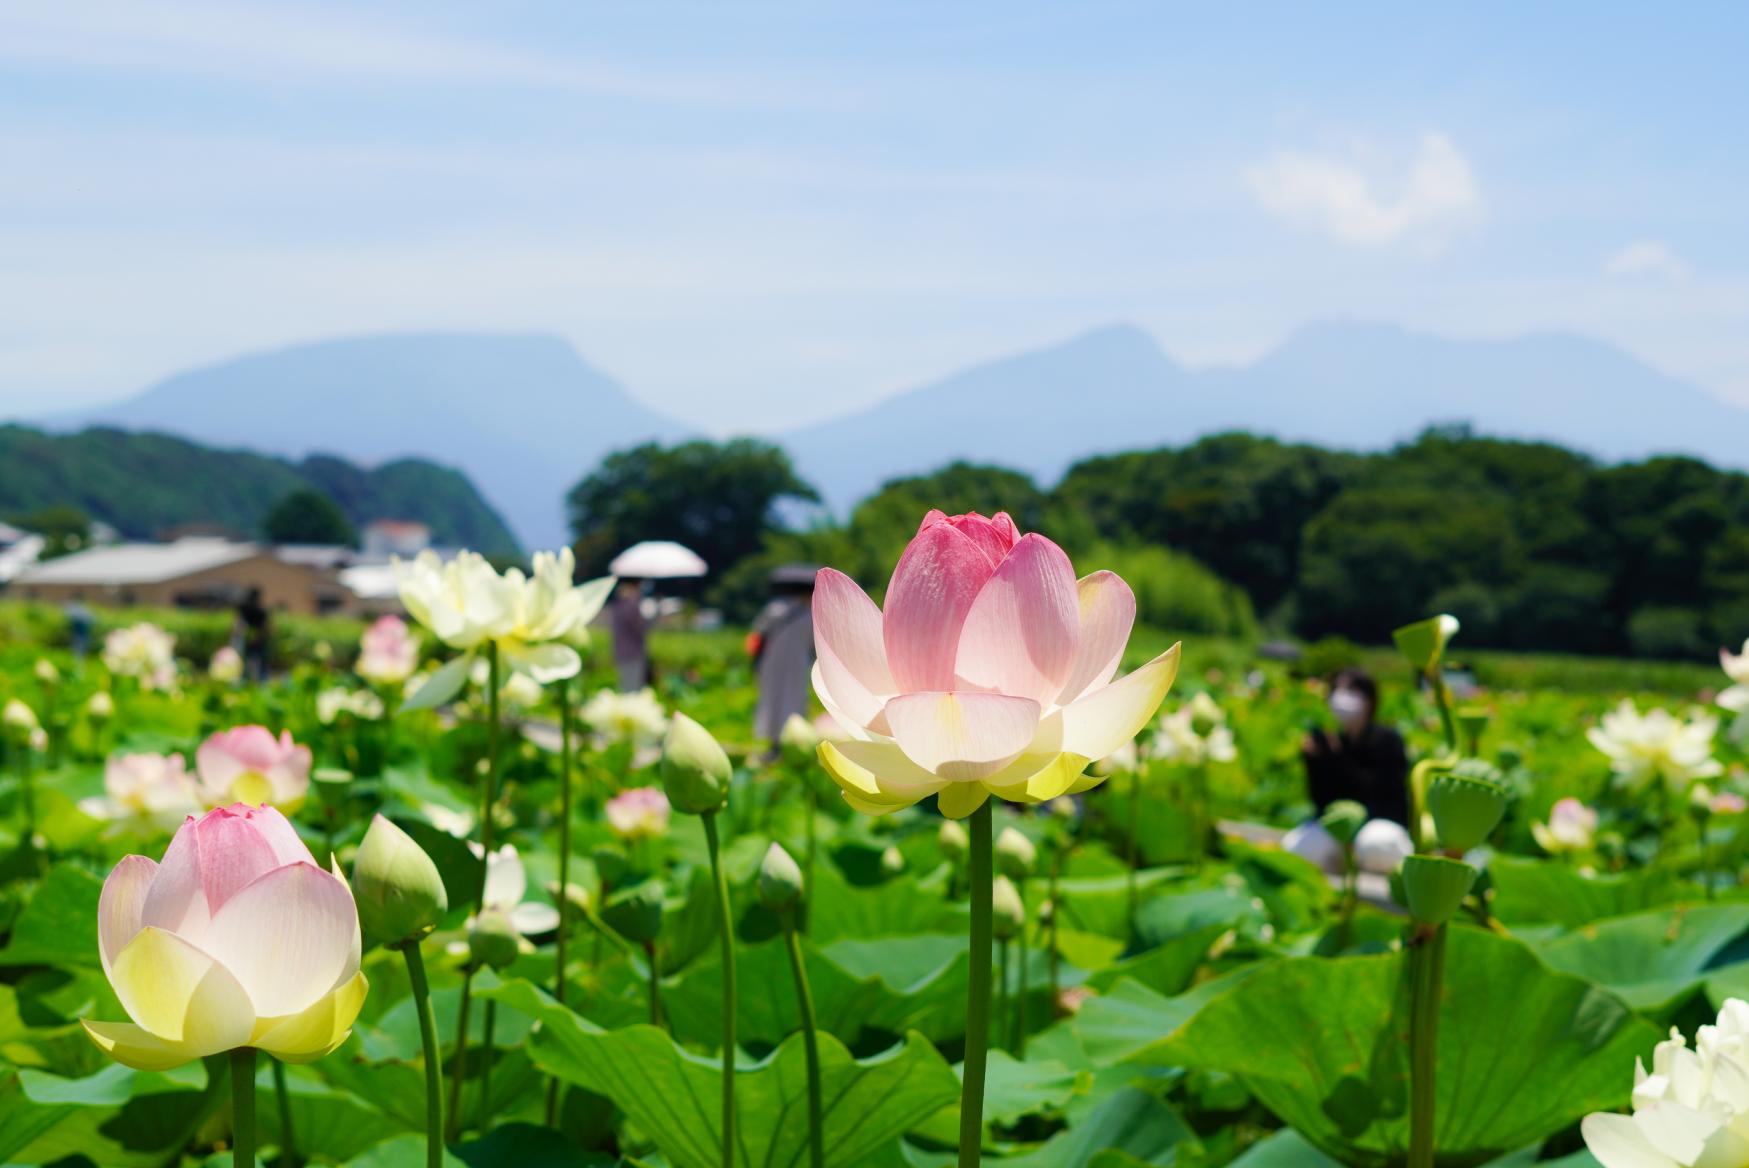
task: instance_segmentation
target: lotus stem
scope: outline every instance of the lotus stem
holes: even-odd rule
[[[648,970],[648,992],[650,1015],[650,1025],[662,1027],[662,1016],[660,998],[660,971],[658,953],[654,941],[645,942],[646,962]]]
[[[561,679],[557,688],[560,717],[561,742],[560,751],[560,803],[557,920],[555,940],[555,974],[554,997],[559,1004],[565,1005],[567,986],[567,945],[572,805],[572,745],[573,723],[569,679]],[[556,1076],[549,1080],[545,1112],[547,1127],[555,1126],[561,1083]]]
[[[1453,755],[1460,751],[1458,735],[1450,706],[1450,696],[1442,675],[1442,665],[1436,664],[1427,674],[1441,721],[1444,735],[1448,749]]]
[[[401,947],[406,964],[419,1021],[425,1072],[426,1100],[426,1161],[428,1168],[442,1168],[444,1149],[443,1123],[444,1115],[442,1080],[442,1059],[433,1007],[421,952],[417,941],[410,941]]]
[[[450,1102],[447,1115],[448,1129],[448,1139],[452,1142],[459,1140],[461,1125],[463,1082],[466,1076],[467,1042],[471,1010],[471,981],[474,970],[471,964],[463,969],[463,984],[458,1016],[457,1043],[450,1084]]]
[[[1060,990],[1060,958],[1058,950],[1058,922],[1062,907],[1059,898],[1059,883],[1065,848],[1060,842],[1053,850],[1048,887],[1048,895],[1051,911],[1047,932],[1048,956],[1048,980],[1053,1012],[1056,1007]]]
[[[792,916],[785,929],[788,953],[797,991],[806,1059],[808,1098],[810,1168],[823,1168],[825,1162],[822,1093],[815,1012],[798,932]]]
[[[991,803],[987,799],[971,816],[970,844],[970,965],[957,1168],[979,1168],[983,1126],[983,1100],[989,1032],[992,944],[993,834]]]
[[[233,1168],[256,1168],[256,1092],[255,1087],[256,1053],[255,1047],[237,1047],[230,1052],[233,1109]]]
[[[1411,972],[1411,1094],[1409,1168],[1433,1168],[1435,1151],[1437,1045],[1439,1008],[1442,991],[1444,954],[1447,925],[1440,924],[1430,933],[1416,940],[1410,949]]]
[[[480,1052],[481,1060],[481,1082],[478,1130],[482,1136],[489,1132],[492,1124],[491,1091],[491,1073],[495,1055],[494,1042],[496,1000],[489,999],[486,1003],[484,1015],[483,1038]]]
[[[997,942],[997,997],[995,1011],[1004,1046],[1012,1049],[1013,1012],[1011,1008],[1009,987],[1011,942],[1005,938]]]
[[[1132,948],[1136,939],[1139,898],[1137,869],[1139,860],[1138,833],[1141,776],[1139,770],[1132,771],[1128,794],[1127,815],[1127,833],[1125,859],[1127,868],[1127,916],[1128,940]]]
[[[479,886],[475,908],[476,919],[483,911],[486,882],[493,842],[492,810],[496,802],[500,739],[500,658],[496,642],[490,642],[486,650],[488,666],[487,694],[488,710],[487,769],[481,792],[479,832],[482,849]],[[464,973],[458,1010],[457,1043],[449,1119],[451,1140],[459,1136],[461,1120],[461,1097],[462,1081],[465,1076],[468,1039],[467,1025],[471,1009],[472,965]]]
[[[1027,1042],[1027,1004],[1028,982],[1026,925],[1024,919],[1016,938],[1018,973],[1018,982],[1015,994],[1015,1007],[1011,1048],[1016,1058],[1024,1060]]]
[[[285,1168],[296,1168],[298,1161],[295,1137],[284,1063],[277,1058],[272,1058],[271,1069],[274,1085],[280,1125],[280,1150],[279,1163]]]
[[[736,987],[731,907],[726,874],[722,864],[716,811],[711,811],[702,816],[717,895],[721,944],[723,1002],[722,1013],[722,1064],[723,1086],[722,1113],[722,1162],[725,1168],[734,1168],[734,1073],[736,1038]]]

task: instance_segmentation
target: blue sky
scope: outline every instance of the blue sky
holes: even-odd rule
[[[0,415],[116,399],[178,369],[301,340],[408,328],[558,332],[642,399],[714,431],[769,428],[844,410],[972,363],[1120,319],[1140,323],[1189,364],[1248,361],[1311,319],[1365,316],[1448,334],[1493,336],[1556,328],[1601,337],[1733,401],[1749,402],[1749,40],[1749,5],[1359,5],[575,3],[292,5],[71,0],[0,7]]]

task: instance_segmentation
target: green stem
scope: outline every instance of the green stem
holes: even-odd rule
[[[1127,915],[1128,941],[1133,948],[1136,938],[1136,921],[1138,909],[1138,829],[1140,794],[1140,770],[1131,772],[1131,781],[1128,794],[1126,855],[1127,877]]]
[[[1446,925],[1440,925],[1430,934],[1418,940],[1411,950],[1411,1124],[1408,1168],[1433,1168],[1435,1149],[1437,1043],[1440,998],[1442,990]]]
[[[648,972],[648,993],[651,1025],[661,1027],[662,1021],[660,994],[660,971],[657,951],[654,941],[645,942],[646,961]]]
[[[467,1043],[471,1009],[471,981],[474,971],[471,965],[463,969],[463,984],[458,1017],[456,1050],[451,1072],[450,1091],[450,1101],[447,1117],[449,1142],[459,1140],[462,1110],[461,1106],[463,1082],[466,1076]]]
[[[723,1086],[722,1117],[722,1161],[725,1168],[733,1168],[734,1130],[734,1067],[736,1040],[736,987],[731,906],[726,873],[721,862],[717,815],[714,811],[702,815],[718,902],[718,919],[721,947],[723,1001],[722,1016],[722,1064]]]
[[[1444,735],[1448,749],[1452,754],[1457,754],[1459,750],[1458,736],[1450,705],[1450,696],[1441,672],[1442,666],[1436,666],[1427,676],[1431,686],[1441,721]]]
[[[993,831],[991,804],[987,800],[971,815],[970,888],[970,963],[967,1016],[960,1116],[958,1168],[979,1168],[983,1126],[983,1100],[988,1042],[992,946]]]
[[[1018,982],[1015,995],[1015,1012],[1013,1038],[1011,1045],[1016,1058],[1024,1060],[1027,1046],[1027,1005],[1028,981],[1026,926],[1024,920],[1016,939],[1018,970]]]
[[[561,746],[560,753],[560,778],[561,782],[557,913],[558,917],[555,944],[555,1000],[563,1006],[566,1001],[567,975],[567,932],[569,901],[569,869],[571,850],[572,790],[572,741],[573,723],[569,678],[559,681],[557,694],[560,710]],[[555,1126],[559,1099],[560,1081],[555,1077],[549,1080],[546,1103],[546,1122],[549,1127]]]
[[[1063,859],[1064,846],[1060,845],[1053,849],[1052,865],[1049,878],[1048,892],[1051,914],[1048,929],[1048,975],[1052,1010],[1056,1010],[1060,989],[1060,959],[1058,949],[1058,922],[1062,907],[1059,900],[1059,882]]]
[[[233,1168],[256,1168],[256,1097],[255,1082],[256,1052],[254,1047],[238,1047],[230,1052],[232,1087]]]
[[[491,1072],[495,1056],[494,1041],[496,1001],[489,999],[485,1005],[483,1036],[481,1048],[481,1085],[478,1129],[481,1137],[489,1132],[492,1125],[491,1090]]]
[[[815,1012],[798,933],[793,926],[785,929],[790,962],[796,985],[806,1056],[810,1145],[810,1163],[813,1168],[824,1168],[824,1143],[822,1093]]]
[[[419,1022],[425,1071],[427,1168],[442,1168],[444,1150],[443,1127],[442,1059],[435,1018],[421,952],[417,940],[402,946]]]
[[[298,1161],[294,1129],[284,1063],[274,1057],[271,1061],[271,1069],[274,1085],[280,1125],[280,1150],[279,1163],[282,1168],[296,1168]]]
[[[1012,1049],[1012,1024],[1013,1018],[1010,1002],[1009,984],[1010,978],[1009,971],[1011,944],[1007,938],[997,941],[997,993],[995,1011],[999,1037],[1002,1046]]]
[[[803,885],[799,918],[799,927],[806,932],[810,928],[811,916],[811,897],[814,885],[814,875],[817,845],[816,810],[817,796],[810,776],[804,774],[805,806],[805,843],[803,873]]]

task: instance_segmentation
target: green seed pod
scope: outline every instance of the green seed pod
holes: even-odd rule
[[[673,715],[664,744],[660,767],[665,792],[673,808],[688,814],[701,815],[718,811],[727,801],[732,773],[730,760],[711,734],[698,723],[684,714],[678,712]]]
[[[1455,712],[1455,720],[1465,738],[1471,740],[1479,740],[1489,723],[1491,716],[1487,708],[1481,706],[1467,705],[1458,708]]]
[[[1003,827],[995,842],[995,860],[1000,871],[1010,879],[1018,882],[1025,879],[1034,870],[1037,859],[1036,847],[1028,837],[1013,827]]]
[[[1449,851],[1466,852],[1484,842],[1503,817],[1507,804],[1507,794],[1503,787],[1486,779],[1454,772],[1434,777],[1427,794],[1428,809],[1433,817],[1441,846]]]
[[[938,839],[942,851],[947,858],[956,864],[964,859],[968,852],[970,844],[969,837],[964,827],[957,820],[943,819],[939,828]]]
[[[640,944],[654,941],[660,933],[663,920],[665,890],[660,881],[647,880],[614,893],[603,908],[602,919],[607,925],[629,941]]]
[[[1459,629],[1459,621],[1446,613],[1395,629],[1391,635],[1398,648],[1415,668],[1424,673],[1432,673],[1440,665],[1446,645]]]
[[[375,815],[354,859],[352,884],[360,922],[365,932],[375,940],[391,947],[414,942],[431,932],[448,907],[446,889],[435,863],[408,834],[380,814]]]
[[[1360,803],[1350,800],[1339,800],[1330,804],[1320,817],[1320,822],[1328,833],[1340,844],[1346,846],[1350,845],[1369,818],[1366,808]]]
[[[798,901],[803,891],[803,876],[796,862],[780,844],[773,842],[769,847],[760,868],[757,887],[761,901],[774,912],[780,915],[786,914]]]
[[[475,963],[495,969],[503,969],[514,963],[520,953],[520,938],[506,914],[488,909],[476,919],[470,929],[468,939],[470,957]]]
[[[992,895],[992,926],[994,937],[999,940],[1009,940],[1019,935],[1024,926],[1025,914],[1024,903],[1016,886],[1005,876],[997,876],[993,882]]]
[[[1433,925],[1445,924],[1455,915],[1476,879],[1476,870],[1462,861],[1441,857],[1416,854],[1405,858],[1400,871],[1403,889],[1411,915],[1416,921]]]

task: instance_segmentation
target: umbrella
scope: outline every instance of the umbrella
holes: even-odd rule
[[[621,552],[609,565],[609,572],[616,577],[635,579],[657,579],[704,576],[708,570],[705,561],[691,550],[675,541],[642,541]]]
[[[768,581],[772,586],[813,588],[819,568],[815,564],[782,564],[772,570],[768,577]]]

